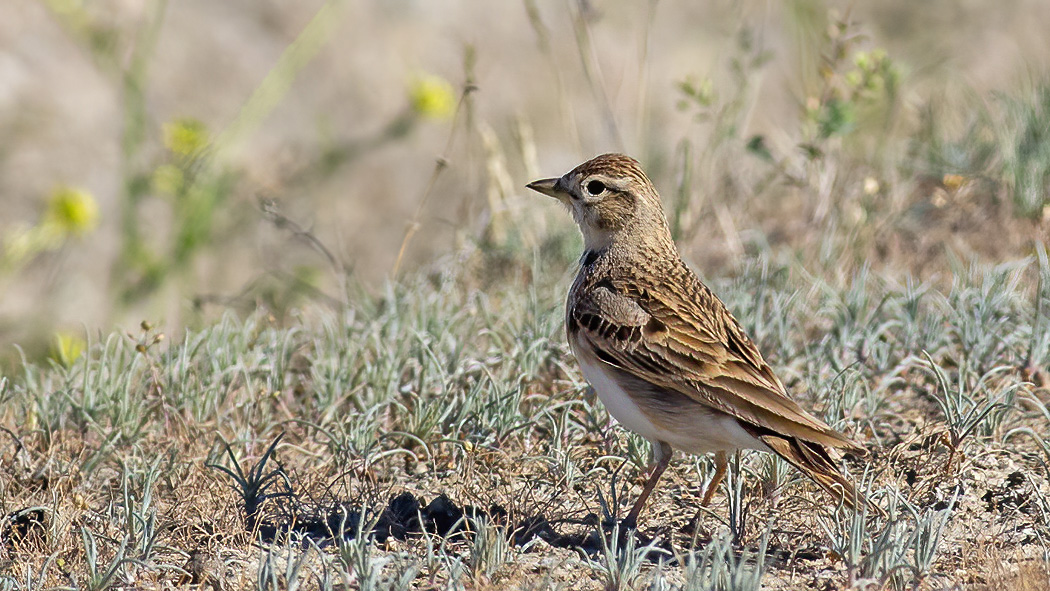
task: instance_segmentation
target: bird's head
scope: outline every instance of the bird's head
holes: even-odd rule
[[[669,237],[659,195],[637,161],[623,154],[604,154],[587,161],[561,177],[538,180],[526,185],[531,189],[557,199],[569,207],[582,232],[586,250],[601,250],[617,240],[630,236]]]

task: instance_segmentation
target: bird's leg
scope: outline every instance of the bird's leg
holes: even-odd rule
[[[624,529],[634,529],[637,524],[637,519],[645,503],[655,487],[660,477],[666,469],[673,454],[671,447],[666,442],[655,442],[653,445],[653,463],[649,477],[638,499],[625,519],[622,524]]]
[[[699,525],[701,516],[705,509],[710,503],[719,485],[724,478],[728,467],[728,455],[723,451],[718,451],[715,455],[715,461],[716,469],[709,482],[702,499],[700,507],[687,527],[689,531],[695,532]]]
[[[715,457],[716,469],[707,487],[701,503],[701,507],[708,507],[717,489],[718,486],[724,478],[727,471],[728,463],[728,457],[725,451],[717,451]]]

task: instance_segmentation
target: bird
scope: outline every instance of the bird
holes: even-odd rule
[[[801,408],[788,394],[784,386],[736,318],[682,259],[670,233],[658,192],[637,160],[622,154],[603,154],[583,163],[561,177],[534,181],[526,187],[566,204],[582,233],[584,250],[566,302],[565,323],[567,340],[584,376],[613,418],[652,444],[652,461],[641,493],[622,524],[635,529],[639,515],[676,450],[698,455],[714,452],[716,468],[703,495],[701,507],[708,506],[728,467],[728,454],[745,448],[777,454],[847,506],[857,508],[857,489],[837,468],[836,455],[842,451],[863,455],[865,448]]]

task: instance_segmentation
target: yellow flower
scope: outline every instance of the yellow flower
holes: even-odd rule
[[[57,250],[72,236],[82,237],[95,229],[98,223],[99,215],[98,205],[93,196],[84,190],[67,186],[58,186],[47,198],[46,209],[40,222],[32,226],[21,224],[8,229],[0,241],[0,268],[17,266],[41,252]]]
[[[54,335],[51,351],[51,358],[67,368],[83,353],[86,343],[83,338],[69,332],[59,332]]]
[[[90,193],[84,190],[65,186],[58,186],[48,198],[47,207],[42,226],[62,237],[73,235],[82,236],[94,230],[97,225],[99,216],[98,204]]]
[[[211,143],[207,128],[201,121],[190,118],[182,118],[163,125],[163,138],[164,144],[172,153],[186,157],[192,157],[197,155]]]
[[[452,116],[455,110],[455,93],[453,87],[447,80],[435,75],[422,75],[412,80],[409,86],[409,95],[413,111],[424,117],[434,119],[446,119]]]
[[[942,180],[942,184],[948,189],[953,191],[957,190],[965,184],[967,180],[965,176],[957,174],[945,174]]]

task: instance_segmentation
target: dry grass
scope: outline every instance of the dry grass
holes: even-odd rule
[[[309,585],[366,587],[370,577],[393,589],[401,575],[423,588],[608,588],[684,585],[722,571],[745,577],[754,564],[734,557],[765,545],[763,586],[774,589],[851,588],[941,589],[946,585],[1031,584],[1011,569],[1037,573],[1048,552],[1047,392],[1021,376],[1044,371],[1046,340],[1030,321],[1032,291],[1023,278],[1050,274],[1045,262],[961,271],[950,293],[896,286],[875,275],[839,286],[766,262],[716,286],[771,356],[795,395],[868,446],[872,455],[848,465],[888,515],[853,516],[777,460],[761,454],[746,454],[694,538],[681,531],[696,508],[698,487],[711,470],[709,458],[676,460],[645,514],[637,547],[651,543],[679,561],[658,566],[657,555],[605,548],[597,523],[622,514],[638,491],[648,451],[638,438],[610,425],[608,416],[579,380],[560,334],[560,283],[532,282],[479,292],[457,277],[413,280],[383,298],[360,297],[342,313],[312,313],[282,326],[263,316],[222,322],[170,345],[148,332],[134,338],[113,336],[68,368],[30,366],[3,385],[4,545],[0,582],[9,588],[145,586],[214,582],[224,588]],[[339,513],[376,518],[385,532],[376,542],[339,541]],[[404,492],[419,500],[424,527],[380,513]],[[457,538],[439,520],[462,510],[474,534]],[[539,517],[551,525],[542,537],[523,534]],[[1010,565],[999,574],[986,566],[996,557]]]
[[[1016,591],[1044,591],[1050,588],[1050,569],[1045,562],[1035,561],[1021,561],[1016,564],[1004,563],[1000,556],[988,560],[985,568],[981,569],[982,574],[978,578],[981,582],[973,586],[974,590],[981,591],[1007,590]]]

